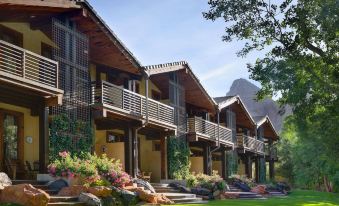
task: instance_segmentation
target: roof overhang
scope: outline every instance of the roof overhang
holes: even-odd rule
[[[270,129],[273,134],[274,135],[268,135],[275,140],[278,140],[279,139],[279,135],[276,130],[272,122],[269,117],[269,116],[265,115],[267,116],[264,117],[258,121],[257,122],[257,128],[263,127],[267,126],[266,127],[270,128]],[[265,129],[264,132],[266,131]],[[264,136],[267,137],[269,136]]]

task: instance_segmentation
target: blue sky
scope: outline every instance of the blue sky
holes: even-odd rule
[[[246,63],[254,63],[257,58],[263,55],[259,52],[253,52],[245,58],[237,57],[235,53],[242,48],[243,43],[239,42],[226,43],[221,40],[224,30],[225,21],[219,20],[215,22],[209,21],[203,18],[202,12],[208,10],[208,5],[206,0],[100,0],[89,0],[92,6],[143,65],[148,65],[172,62],[185,60],[190,64],[194,72],[198,77],[211,96],[221,96],[225,95],[234,80],[240,78],[249,79],[249,74],[247,70]],[[259,83],[249,80],[252,82],[259,86]]]

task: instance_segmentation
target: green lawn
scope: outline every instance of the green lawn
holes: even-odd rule
[[[300,190],[296,190],[286,197],[280,198],[282,197],[269,198],[266,200],[221,200],[211,201],[207,204],[203,204],[206,205],[215,206],[219,205],[242,206],[339,206],[339,194],[328,193],[322,192],[308,191]],[[188,204],[181,206],[189,206]],[[198,206],[192,204],[191,206]]]

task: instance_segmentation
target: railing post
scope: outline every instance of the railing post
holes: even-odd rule
[[[122,109],[124,109],[124,102],[125,104],[124,97],[124,91],[122,88],[121,93],[121,100],[122,102],[121,103],[122,107],[121,105]]]
[[[160,105],[161,104],[157,103],[157,118],[160,119]]]
[[[142,97],[138,97],[140,98],[140,114],[142,117],[143,113],[143,98]]]
[[[26,58],[26,54],[25,50],[23,50],[23,54],[21,55],[23,55],[22,64],[22,73],[24,79],[26,75],[25,72],[26,74],[25,69]]]
[[[56,62],[56,88],[59,88],[59,80],[58,82],[59,76],[59,64],[60,63]]]

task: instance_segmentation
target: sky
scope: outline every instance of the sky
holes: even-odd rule
[[[243,47],[243,42],[222,42],[222,36],[224,33],[225,22],[221,19],[214,22],[203,18],[202,12],[208,11],[208,7],[207,0],[89,0],[89,2],[119,38],[144,66],[179,61],[187,61],[204,86],[212,97],[220,96],[224,96],[229,89],[234,80],[240,78],[249,79],[249,74],[246,63],[254,63],[257,58],[263,55],[259,52],[252,52],[245,58],[238,57],[235,53]],[[256,85],[261,86],[257,81],[249,80]]]

